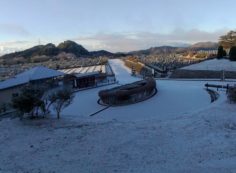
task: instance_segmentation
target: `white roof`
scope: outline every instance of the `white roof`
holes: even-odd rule
[[[51,78],[64,75],[64,73],[56,70],[50,69],[42,66],[38,66],[19,74],[12,78],[6,80],[2,82],[0,82],[0,90],[3,89],[4,89],[27,83],[31,81],[43,79]]]
[[[106,69],[105,65],[98,65],[94,66],[80,67],[75,68],[65,69],[59,70],[62,72],[68,74],[84,74],[84,75],[88,74],[88,75],[94,72],[98,73],[102,72],[100,73],[106,73]]]

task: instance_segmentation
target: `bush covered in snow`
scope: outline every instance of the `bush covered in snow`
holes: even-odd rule
[[[230,88],[228,94],[228,98],[230,102],[232,102],[236,103],[236,87],[232,88]]]

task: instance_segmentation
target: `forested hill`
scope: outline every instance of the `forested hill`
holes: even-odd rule
[[[210,42],[200,42],[192,45],[188,47],[177,47],[167,46],[153,47],[145,50],[131,51],[133,52],[123,53],[119,53],[115,54],[105,50],[93,51],[90,52],[81,45],[73,41],[68,40],[61,43],[57,46],[51,43],[44,45],[40,45],[21,51],[4,55],[0,58],[5,59],[12,59],[16,57],[22,57],[28,59],[35,56],[43,56],[41,55],[50,56],[56,56],[62,52],[74,54],[77,57],[88,57],[103,56],[112,57],[110,56],[129,55],[137,55],[141,54],[148,55],[153,54],[174,53],[190,51],[207,50],[213,50],[217,49],[218,45],[218,43]]]
[[[154,47],[144,50],[135,51],[129,52],[129,54],[133,54],[137,55],[141,54],[148,55],[158,54],[169,53],[176,53],[190,51],[208,50],[217,50],[218,46],[218,43],[212,42],[201,42],[194,44],[190,46],[184,47],[178,47],[166,46]]]
[[[102,50],[100,51],[96,51],[90,52],[81,45],[69,40],[61,43],[57,46],[51,43],[45,45],[41,45],[35,46],[31,48],[21,51],[4,55],[0,58],[7,59],[9,59],[17,57],[31,58],[31,57],[44,55],[49,56],[55,56],[62,52],[74,54],[77,57],[83,57],[102,56],[112,56],[113,54],[107,51]]]

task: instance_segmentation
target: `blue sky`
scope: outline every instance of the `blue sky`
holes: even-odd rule
[[[114,52],[119,51],[126,51],[139,49],[168,44],[173,45],[181,43],[192,43],[200,41],[217,41],[219,35],[223,34],[229,30],[235,29],[236,25],[235,21],[236,15],[235,11],[236,1],[232,0],[221,1],[215,0],[0,0],[0,53],[26,48],[36,44],[40,41],[42,43],[52,42],[56,44],[64,40],[71,39],[83,45],[89,50],[106,49]]]

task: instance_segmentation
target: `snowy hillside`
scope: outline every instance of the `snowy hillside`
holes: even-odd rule
[[[116,85],[78,92],[72,105],[63,111],[62,120],[57,120],[53,119],[49,120],[25,121],[13,120],[7,119],[0,121],[0,172],[13,173],[17,172],[22,173],[47,173],[51,172],[62,173],[76,173],[80,172],[85,173],[185,173],[196,173],[200,172],[209,173],[223,173],[236,172],[236,117],[235,119],[236,106],[227,102],[226,98],[225,91],[218,91],[220,95],[219,99],[215,103],[210,103],[210,97],[204,88],[204,84],[208,81],[191,81],[157,80],[158,93],[150,99],[143,102],[127,106],[117,107],[111,107],[91,117],[89,115],[105,107],[97,104],[98,96],[98,91],[105,88],[114,86]],[[130,69],[126,68],[121,60],[110,60],[110,63],[120,84],[123,84],[135,81],[140,79],[130,76]],[[223,82],[214,82],[214,84],[219,83],[224,84]]]
[[[236,62],[233,62],[226,59],[219,59],[221,60],[216,59],[212,59],[212,60],[203,61],[203,62],[196,64],[191,65],[183,68],[181,69],[190,70],[202,70],[219,71],[223,70],[228,71],[236,71]]]

